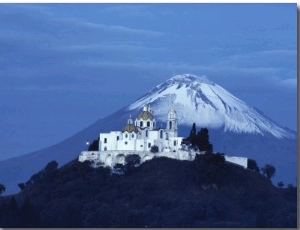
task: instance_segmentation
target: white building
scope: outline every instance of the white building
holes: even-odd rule
[[[181,144],[183,137],[178,137],[178,126],[177,122],[176,111],[171,108],[168,113],[166,121],[166,129],[160,128],[156,128],[156,121],[150,106],[144,105],[143,109],[134,122],[130,115],[126,124],[121,131],[112,131],[109,133],[99,133],[99,151],[82,151],[78,159],[80,162],[89,161],[94,161],[96,166],[107,166],[112,167],[116,164],[125,164],[125,158],[127,155],[138,154],[141,158],[141,163],[142,163],[155,157],[167,157],[179,160],[194,160],[196,155],[205,152],[196,152],[192,150],[185,151],[181,148]],[[242,166],[246,168],[247,166],[247,158],[237,157],[231,157],[225,156],[225,160]],[[153,146],[157,146],[159,152],[155,153],[150,151]]]
[[[157,146],[159,152],[176,152],[180,148],[181,142],[183,138],[178,136],[178,131],[176,113],[174,109],[170,109],[168,113],[167,120],[167,125],[166,129],[160,128],[156,128],[156,121],[151,110],[150,106],[145,105],[142,112],[137,117],[134,123],[131,117],[128,119],[127,124],[123,127],[122,131],[112,131],[109,133],[100,133],[99,142],[99,151],[143,151],[150,151],[152,146]]]

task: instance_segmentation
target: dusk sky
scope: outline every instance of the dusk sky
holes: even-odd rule
[[[297,129],[297,4],[0,4],[0,133],[0,160],[24,154],[50,146],[80,131],[100,119],[133,102],[152,88],[175,75],[186,73],[204,75],[250,105],[256,107],[278,124],[293,130]]]

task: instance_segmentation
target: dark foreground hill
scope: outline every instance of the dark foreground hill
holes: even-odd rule
[[[214,154],[198,155],[193,162],[185,161],[179,161],[167,158],[156,158],[137,167],[119,167],[119,172],[125,170],[125,174],[111,174],[109,168],[91,168],[87,162],[81,163],[75,160],[58,169],[51,167],[39,174],[35,175],[23,190],[18,195],[2,197],[0,205],[0,227],[187,227],[284,227],[297,228],[297,195],[296,188],[281,189],[272,185],[270,181],[259,173],[225,162],[222,156]]]

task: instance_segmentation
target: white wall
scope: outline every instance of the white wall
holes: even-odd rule
[[[240,165],[244,167],[245,168],[247,168],[248,164],[248,159],[243,157],[239,157],[227,156],[226,155],[224,156],[226,161]]]

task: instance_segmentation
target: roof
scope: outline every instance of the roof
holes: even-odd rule
[[[138,132],[138,128],[133,124],[128,124],[124,126],[122,130],[122,132],[125,132],[126,131],[130,133],[133,132],[137,133]]]
[[[152,121],[153,119],[154,121],[154,118],[151,112],[147,111],[143,111],[138,115],[137,119],[140,120],[140,119],[144,120],[148,120],[148,119]]]

